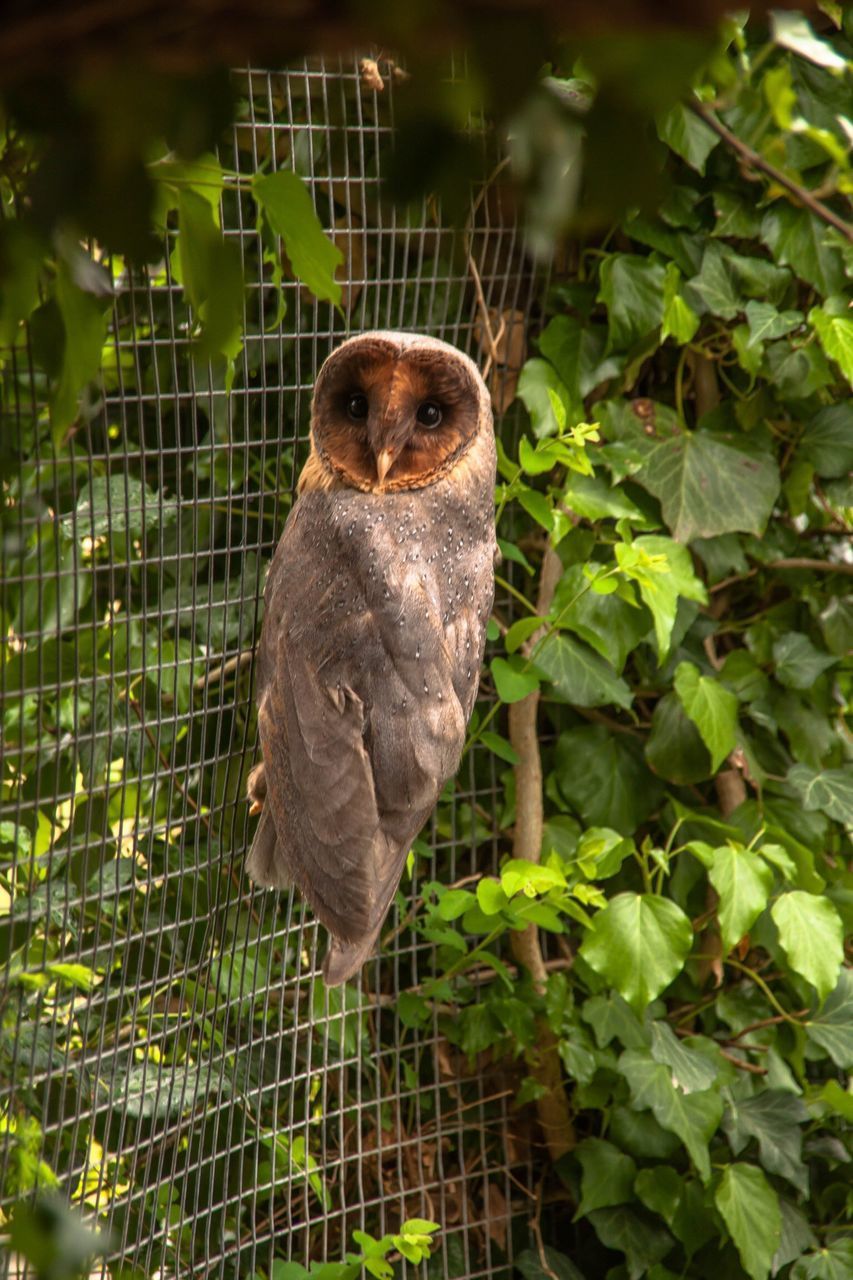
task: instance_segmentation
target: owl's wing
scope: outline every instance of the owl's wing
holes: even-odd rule
[[[359,696],[349,687],[328,687],[305,648],[289,643],[283,631],[279,636],[275,674],[266,689],[259,711],[259,729],[267,775],[268,799],[278,835],[278,854],[286,862],[288,873],[323,923],[340,938],[359,938],[370,925],[375,894],[374,850],[380,825],[373,778],[364,742],[365,709]]]

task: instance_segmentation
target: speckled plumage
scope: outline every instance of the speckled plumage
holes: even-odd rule
[[[360,968],[373,948],[402,872],[409,849],[458,763],[476,694],[493,591],[495,450],[489,396],[473,364],[453,348],[432,339],[400,334],[370,334],[351,340],[331,356],[318,379],[312,423],[312,458],[303,474],[306,482],[285,526],[267,580],[258,672],[259,723],[263,762],[250,778],[250,796],[264,809],[246,868],[257,883],[280,888],[294,882],[333,937],[323,970],[327,983],[343,982]],[[321,390],[376,368],[376,411],[364,429],[374,451],[392,441],[400,467],[368,489],[370,454],[350,457],[343,425],[328,422],[339,403]],[[433,385],[445,387],[447,427],[423,437],[396,420],[412,414],[409,401]],[[346,461],[337,468],[335,451]]]

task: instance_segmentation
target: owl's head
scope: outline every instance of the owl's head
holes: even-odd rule
[[[318,376],[313,399],[311,428],[314,444],[324,465],[346,484],[363,491],[386,492],[425,487],[449,472],[471,447],[481,430],[493,431],[489,395],[474,362],[450,345],[426,336],[382,331],[363,334],[346,341],[327,358]]]

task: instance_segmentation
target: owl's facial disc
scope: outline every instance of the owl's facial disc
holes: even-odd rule
[[[461,358],[437,344],[401,348],[385,338],[372,337],[347,345],[328,359],[316,386],[312,424],[314,440],[327,465],[347,483],[359,489],[382,492],[422,487],[445,473],[472,443],[480,424],[480,392],[474,375]]]

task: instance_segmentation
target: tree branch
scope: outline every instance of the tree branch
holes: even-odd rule
[[[513,857],[538,862],[540,857],[544,820],[542,767],[537,725],[540,696],[538,689],[508,707],[509,739],[519,758],[515,768],[516,790],[516,815],[513,846]],[[568,1099],[562,1081],[557,1039],[546,1020],[541,1018],[537,1027],[538,1041],[535,1058],[531,1064],[531,1075],[548,1090],[536,1101],[537,1113],[552,1160],[557,1160],[576,1144]],[[516,962],[530,973],[536,991],[541,995],[546,989],[548,971],[542,954],[537,926],[531,923],[524,931],[511,931],[511,947]],[[562,570],[562,563],[554,550],[548,545],[542,561],[536,610],[540,616],[547,617]],[[522,648],[529,657],[544,630],[544,625]]]
[[[853,227],[805,188],[796,182],[740,139],[719,120],[713,112],[709,111],[693,97],[687,99],[685,105],[705,123],[731,149],[736,152],[747,166],[764,173],[782,187],[800,203],[822,221],[834,228],[853,244]]]

